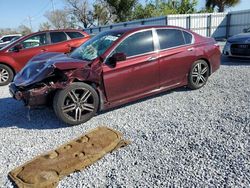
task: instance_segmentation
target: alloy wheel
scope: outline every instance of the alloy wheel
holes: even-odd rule
[[[8,81],[9,79],[9,74],[7,70],[3,68],[0,68],[0,83],[4,83]]]
[[[87,89],[84,88],[80,89],[70,90],[67,94],[64,100],[64,104],[62,107],[62,111],[64,114],[66,116],[71,120],[76,122],[81,121],[84,119],[84,116],[88,115],[88,114],[93,112],[95,109],[94,103],[94,99],[92,93]]]
[[[197,86],[198,87],[203,86],[206,82],[208,78],[209,68],[207,64],[208,63],[205,63],[201,61],[202,62],[198,62],[193,68],[191,75],[191,77],[193,84]]]

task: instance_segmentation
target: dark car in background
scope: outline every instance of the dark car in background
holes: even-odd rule
[[[15,74],[21,70],[32,57],[40,53],[49,52],[57,52],[68,53],[79,46],[90,38],[88,34],[80,30],[66,29],[62,30],[56,30],[44,31],[31,34],[23,37],[7,45],[0,49],[0,86],[6,85],[12,81]]]
[[[235,57],[246,58],[250,58],[250,28],[248,28],[243,30],[244,32],[234,36],[230,37],[227,41],[223,51],[223,54],[229,57]]]
[[[45,53],[34,57],[15,77],[14,81],[10,86],[10,92],[15,99],[23,101],[26,106],[34,107],[53,103],[53,107],[56,114],[59,118],[66,123],[73,125],[79,124],[85,122],[94,116],[98,111],[107,109],[174,88],[183,86],[187,86],[192,89],[199,89],[205,85],[209,76],[219,68],[220,64],[220,50],[214,39],[204,37],[183,28],[166,26],[144,26],[144,27],[105,31],[95,36],[68,55],[57,53]]]

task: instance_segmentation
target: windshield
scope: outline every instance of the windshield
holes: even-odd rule
[[[93,60],[101,55],[123,34],[123,32],[113,31],[108,31],[97,35],[82,45],[70,54],[70,57],[77,59],[85,60],[89,61]]]

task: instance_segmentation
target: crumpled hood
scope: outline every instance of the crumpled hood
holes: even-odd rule
[[[228,42],[233,43],[237,43],[250,44],[250,33],[242,33],[240,34],[239,34],[229,38],[228,41]]]
[[[56,68],[63,70],[82,68],[89,62],[72,58],[67,55],[62,53],[53,52],[49,52],[47,53],[43,53],[36,56],[32,58],[20,72],[15,76],[14,80],[14,84],[17,86],[28,86],[35,83],[39,82],[48,77],[54,70]]]

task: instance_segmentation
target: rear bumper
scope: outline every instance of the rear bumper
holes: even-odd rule
[[[34,88],[27,90],[16,87],[14,83],[11,83],[9,86],[9,91],[12,97],[17,100],[22,101],[23,101],[25,106],[34,107],[42,106],[48,104],[49,95],[51,94],[51,91],[48,90],[50,89],[46,86],[39,88]]]
[[[221,52],[218,45],[217,47],[216,45],[216,47],[209,59],[210,65],[211,66],[210,73],[211,74],[215,72],[220,68],[221,62]]]

